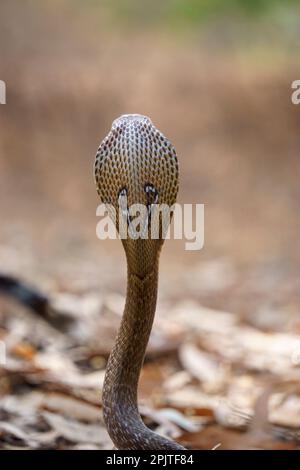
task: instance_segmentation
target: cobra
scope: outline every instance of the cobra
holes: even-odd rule
[[[137,389],[141,369],[156,309],[159,263],[159,256],[164,240],[163,235],[155,239],[150,237],[134,239],[130,237],[122,239],[127,262],[127,290],[124,312],[115,343],[107,364],[102,397],[104,419],[110,436],[117,449],[146,450],[185,450],[182,446],[148,429],[143,422],[138,411]],[[127,207],[133,204],[142,204],[149,208],[154,204],[163,204],[171,206],[175,203],[178,190],[178,163],[175,149],[169,140],[156,128],[148,117],[136,114],[122,116],[115,120],[109,133],[102,142],[96,155],[95,168],[96,187],[102,203],[110,204],[119,215],[120,199],[126,195]],[[115,222],[119,231],[121,221],[117,215]],[[130,216],[126,221],[130,225]]]

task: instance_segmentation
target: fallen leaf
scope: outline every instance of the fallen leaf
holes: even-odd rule
[[[276,425],[289,427],[291,428],[300,429],[300,396],[292,394],[290,395],[283,393],[276,393],[271,395],[269,401],[269,422]]]
[[[85,424],[79,423],[73,420],[67,419],[60,415],[48,412],[43,412],[42,415],[47,422],[58,434],[71,442],[78,443],[98,444],[99,445],[107,443],[110,441],[107,433],[104,427],[99,425],[93,424]]]
[[[222,390],[229,378],[229,372],[226,368],[225,365],[217,361],[214,356],[204,352],[191,343],[185,343],[180,347],[179,354],[180,360],[183,366],[191,375],[199,380],[203,384],[204,390],[214,392]]]
[[[10,351],[11,353],[12,354],[23,359],[31,362],[37,353],[36,349],[31,345],[28,343],[22,342],[14,345]]]

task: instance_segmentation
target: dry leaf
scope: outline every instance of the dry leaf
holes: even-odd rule
[[[42,415],[47,422],[58,434],[66,439],[71,442],[77,443],[81,443],[96,444],[100,445],[109,441],[108,435],[104,427],[99,425],[93,424],[85,424],[79,423],[73,420],[67,419],[57,414],[52,413],[48,412],[43,412]]]
[[[185,343],[180,347],[179,354],[180,360],[184,368],[194,377],[204,384],[202,385],[206,391],[216,392],[224,388],[225,384],[229,377],[229,372],[222,363],[216,361],[214,357],[202,351],[193,344],[191,343]]]
[[[272,395],[269,400],[269,421],[273,424],[279,425],[297,429],[300,430],[300,396],[291,394],[291,395],[283,393],[277,393]]]
[[[35,356],[37,353],[36,349],[31,345],[27,343],[23,342],[16,344],[11,348],[11,353],[16,356],[28,361],[32,361]]]

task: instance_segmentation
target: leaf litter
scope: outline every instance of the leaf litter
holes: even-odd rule
[[[267,330],[250,321],[242,315],[204,306],[196,298],[159,303],[158,310],[141,377],[139,404],[143,419],[151,429],[177,440],[188,448],[200,448],[218,449],[235,448],[298,449],[300,438],[300,344],[300,333],[290,320],[282,331],[272,330],[269,321]],[[0,367],[0,448],[5,449],[109,449],[113,446],[103,423],[101,397],[106,363],[121,317],[125,299],[122,295],[112,292],[102,296],[94,291],[74,292],[71,284],[63,291],[49,291],[50,306],[55,312],[56,321],[55,326],[45,318],[38,317],[9,299],[0,298],[0,338],[6,347],[6,359]],[[232,289],[232,283],[224,283],[224,288]],[[65,320],[59,323],[60,313]]]

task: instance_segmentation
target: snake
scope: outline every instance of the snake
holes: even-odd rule
[[[138,409],[138,382],[155,314],[157,300],[159,261],[161,249],[165,238],[160,226],[159,237],[121,237],[127,264],[127,287],[124,311],[116,339],[107,363],[102,394],[103,417],[109,435],[115,447],[120,450],[185,450],[181,445],[151,430],[144,424]],[[174,146],[155,126],[149,117],[137,114],[125,114],[114,120],[110,131],[101,143],[96,154],[94,169],[94,176],[98,195],[114,222],[119,234],[124,211],[127,215],[126,222],[129,226],[132,221],[129,208],[135,204],[141,204],[147,208],[147,230],[149,230],[151,217],[151,207],[162,204],[172,207],[176,201],[179,184],[179,172],[177,155]],[[119,203],[126,196],[127,206]]]

